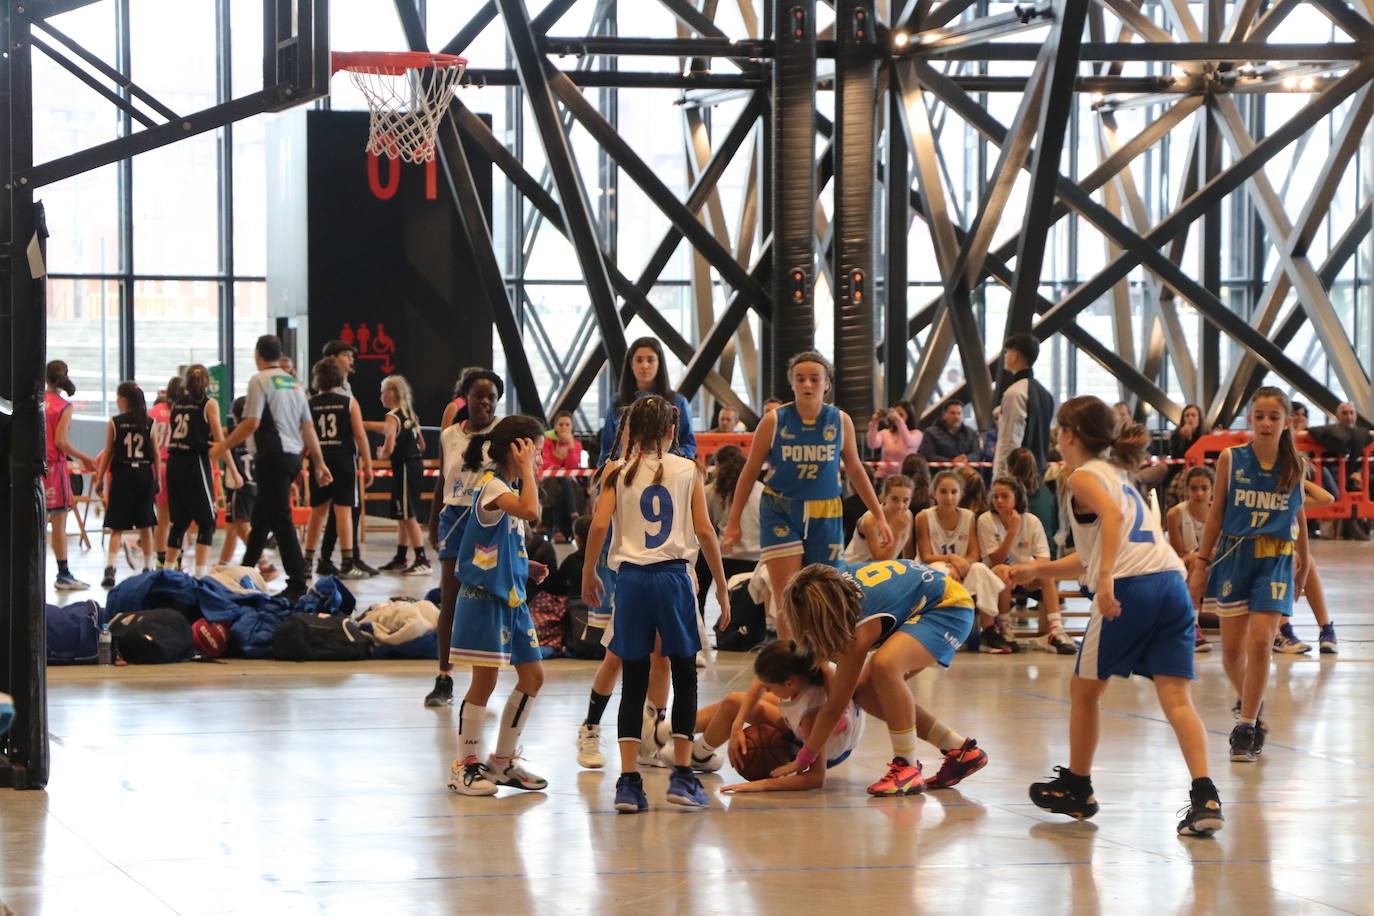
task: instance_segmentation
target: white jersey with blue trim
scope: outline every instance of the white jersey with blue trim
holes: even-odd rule
[[[632,482],[626,484],[625,475],[636,462],[632,459],[621,468],[615,484],[615,510],[612,523],[613,538],[609,561],[610,568],[617,571],[624,562],[645,565],[672,560],[691,561],[698,546],[692,515],[692,500],[697,474],[696,464],[689,459],[669,454],[661,457],[646,455],[638,460]],[[661,464],[663,474],[660,482],[654,483]]]
[[[1146,503],[1121,469],[1101,459],[1092,459],[1077,469],[1095,476],[1122,514],[1121,540],[1112,574],[1113,578],[1124,578],[1171,570],[1184,574],[1184,565],[1164,536],[1156,509]],[[1093,515],[1092,520],[1082,519],[1076,511],[1070,513],[1074,545],[1086,571],[1086,580],[1090,588],[1096,588],[1101,566],[1101,519]]]
[[[957,521],[954,529],[945,529],[939,519],[938,507],[932,506],[920,512],[927,519],[927,528],[932,551],[939,554],[967,556],[969,541],[973,535],[975,526],[975,516],[972,510],[964,508],[957,509]]]

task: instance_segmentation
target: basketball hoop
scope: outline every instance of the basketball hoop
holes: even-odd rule
[[[460,56],[422,52],[334,52],[332,56],[332,72],[347,71],[351,80],[367,99],[370,111],[369,137],[366,149],[371,154],[414,163],[428,162],[434,159],[435,139],[440,121],[446,112],[468,62]]]

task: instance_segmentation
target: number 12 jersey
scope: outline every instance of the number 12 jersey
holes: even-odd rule
[[[616,498],[609,563],[611,569],[618,570],[623,562],[642,566],[670,560],[691,561],[698,546],[692,515],[692,501],[697,471],[695,462],[668,453],[661,458],[646,455],[640,458],[632,482],[626,483],[626,473],[634,461],[627,462],[621,469],[615,484]],[[654,482],[661,465],[663,474],[660,482]]]

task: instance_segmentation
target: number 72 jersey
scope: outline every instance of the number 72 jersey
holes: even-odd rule
[[[1084,463],[1075,473],[1086,472],[1093,474],[1119,508],[1123,516],[1120,546],[1112,572],[1113,579],[1144,575],[1170,570],[1185,573],[1184,565],[1162,534],[1157,513],[1147,505],[1124,471],[1099,458]],[[1085,518],[1079,514],[1083,507],[1075,505],[1070,516],[1075,548],[1087,573],[1086,581],[1090,588],[1096,589],[1101,563],[1101,520],[1095,516]]]
[[[616,505],[612,527],[612,543],[609,559],[610,568],[617,571],[623,562],[644,565],[673,560],[691,561],[698,546],[692,516],[692,500],[697,472],[696,463],[683,457],[667,454],[660,458],[648,455],[640,457],[632,482],[626,483],[626,472],[635,463],[633,459],[621,467],[615,486]],[[661,465],[663,474],[660,481],[654,482]]]

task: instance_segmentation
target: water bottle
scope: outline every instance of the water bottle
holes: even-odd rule
[[[98,637],[98,664],[101,666],[111,666],[113,663],[113,648],[112,635],[110,631],[109,623],[103,625]]]

